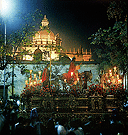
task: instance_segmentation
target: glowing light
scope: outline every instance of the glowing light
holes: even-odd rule
[[[30,86],[34,85],[33,84],[33,82],[30,82]]]
[[[13,7],[15,6],[13,5],[14,6],[11,5],[15,3],[11,0],[0,0],[0,11],[2,16],[4,16],[4,19],[7,15],[10,16],[8,15],[13,13],[11,12],[15,9]]]
[[[118,71],[116,69],[116,65],[114,68],[114,72]]]
[[[0,9],[2,13],[6,11],[9,5],[9,1],[1,0],[0,3]]]
[[[41,71],[39,71],[39,78],[40,80],[41,72]]]
[[[34,78],[36,78],[36,74],[34,74]]]
[[[20,100],[17,100],[17,104],[19,107],[20,103]]]
[[[71,72],[71,76],[73,76],[73,72]]]
[[[30,72],[30,76],[32,72],[32,71],[31,69]]]
[[[27,55],[23,55],[23,60],[27,60],[32,61],[34,59],[33,56]]]
[[[110,80],[108,80],[108,83],[110,83]]]
[[[66,82],[66,79],[64,79],[64,82]]]
[[[31,82],[31,78],[29,78],[29,84]]]
[[[110,74],[109,72],[111,78],[112,74],[110,71]]]
[[[122,80],[120,78],[118,81],[118,84],[121,84],[122,82]]]
[[[26,79],[25,84],[28,85],[28,80],[27,81]]]
[[[38,84],[36,83],[38,82],[34,81],[34,85]]]

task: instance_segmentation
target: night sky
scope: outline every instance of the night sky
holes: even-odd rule
[[[100,28],[102,28],[107,29],[108,27],[113,25],[113,21],[112,20],[108,20],[107,15],[107,9],[110,2],[110,0],[10,0],[11,2],[15,4],[10,4],[14,7],[11,13],[10,17],[13,16],[13,21],[8,20],[8,27],[7,25],[8,31],[6,32],[13,30],[18,29],[22,21],[16,17],[20,11],[24,15],[33,11],[37,9],[41,10],[43,15],[46,15],[50,23],[50,28],[53,32],[55,34],[59,33],[61,38],[62,38],[62,47],[65,49],[73,48],[77,48],[81,46],[85,49],[90,49],[90,48],[94,49],[94,46],[91,46],[89,41],[88,38],[91,34],[93,34]]]

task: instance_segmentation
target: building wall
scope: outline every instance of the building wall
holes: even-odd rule
[[[29,72],[22,75],[21,73],[21,69],[17,67],[19,66],[15,64],[14,73],[16,76],[14,78],[14,93],[20,95],[22,90],[24,89],[25,85],[25,80],[29,78]],[[98,64],[83,64],[79,67],[82,67],[78,70],[80,73],[85,71],[89,71],[91,70],[93,75],[92,82],[92,83],[89,82],[88,81],[88,86],[92,84],[93,82],[95,84],[96,82],[95,81],[98,77]],[[56,64],[58,65],[52,65],[52,74],[53,72],[54,76],[56,76],[56,72],[58,72],[58,75],[62,75],[64,73],[68,72],[69,66],[69,64],[64,65],[60,64]],[[31,70],[33,70],[32,74],[33,73],[37,73],[37,77],[38,75],[38,71],[42,71],[43,72],[44,67],[45,69],[45,64],[35,65],[37,64],[33,65],[35,64],[31,65],[33,64],[27,64],[29,65],[23,65],[25,66],[27,67],[28,71]],[[4,73],[5,72],[1,71],[0,79],[1,83],[1,85],[4,79]],[[6,84],[11,84],[12,80],[12,79],[11,75],[9,79],[8,77],[8,80]],[[11,94],[10,92],[12,91],[12,87],[10,85],[9,88],[9,95]],[[9,68],[6,71],[6,73],[9,72],[13,71],[11,70],[13,69]],[[38,69],[36,69],[36,66],[38,66]],[[24,66],[22,65],[20,65],[20,66]],[[61,83],[61,82],[62,81],[58,82]],[[8,67],[10,67],[9,65]],[[53,77],[52,79],[54,79]],[[6,76],[7,78],[7,75]]]

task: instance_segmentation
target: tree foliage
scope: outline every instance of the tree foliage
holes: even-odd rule
[[[96,33],[91,35],[92,36],[88,38],[92,40],[91,44],[95,45],[96,47],[95,52],[97,56],[97,62],[101,63],[100,64],[100,69],[106,70],[107,69],[113,67],[111,66],[116,66],[121,70],[125,72],[126,72],[128,63],[128,50],[127,33],[127,14],[125,14],[126,8],[126,6],[124,7],[120,5],[120,9],[119,7],[116,7],[116,3],[114,2],[109,5],[107,13],[108,13],[108,17],[109,19],[114,18],[115,15],[116,20],[113,27],[109,27],[108,29],[104,29],[100,28]],[[122,17],[124,17],[125,16],[124,20]],[[125,5],[124,3],[123,5]],[[125,10],[123,10],[124,8]]]
[[[40,23],[43,16],[41,12],[42,11],[37,10],[32,13],[28,13],[27,15],[22,17],[23,21],[23,25],[22,23],[21,28],[16,31],[14,31],[9,35],[7,35],[6,43],[6,47],[5,44],[4,35],[1,34],[0,45],[0,57],[1,55],[0,59],[2,64],[2,61],[6,61],[6,66],[9,62],[10,63],[14,62],[20,64],[23,55],[28,53],[29,52],[24,49],[23,48],[24,44],[31,44],[32,37],[33,37],[39,28],[40,25],[38,24]],[[17,52],[17,47],[20,51],[21,52],[17,55],[20,57],[17,57],[16,50]],[[5,67],[4,65],[4,67],[3,70]],[[5,58],[6,56],[6,60]]]

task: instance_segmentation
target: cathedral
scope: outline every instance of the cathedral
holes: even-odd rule
[[[85,53],[81,47],[76,50],[75,47],[72,51],[71,48],[69,51],[61,49],[58,53],[57,48],[57,47],[62,48],[62,40],[59,35],[59,33],[55,35],[50,29],[49,26],[49,22],[45,14],[44,17],[41,23],[42,25],[41,29],[33,36],[32,41],[30,44],[25,43],[22,49],[29,52],[28,54],[24,55],[23,56],[23,61],[32,61],[36,59],[39,60],[44,61],[48,61],[53,60],[58,61],[59,59],[59,55],[63,57],[63,56],[67,56],[70,60],[71,59],[74,57],[76,58],[76,61],[94,61],[91,58],[92,54],[90,49],[89,53],[86,48],[86,50]],[[20,52],[21,51],[17,49],[16,53]]]

